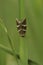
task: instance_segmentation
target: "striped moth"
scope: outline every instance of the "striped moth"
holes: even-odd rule
[[[21,21],[20,21],[16,18],[17,29],[21,37],[24,37],[26,32],[27,25],[26,24],[26,18],[25,18]]]

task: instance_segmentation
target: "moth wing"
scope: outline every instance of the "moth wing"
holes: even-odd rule
[[[22,21],[22,25],[26,25],[26,19],[25,17]]]
[[[18,26],[20,23],[18,19],[16,17],[16,22]]]

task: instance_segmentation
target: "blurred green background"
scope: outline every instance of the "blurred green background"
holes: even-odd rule
[[[25,2],[25,14],[27,21],[27,31],[25,39],[26,47],[28,46],[28,58],[31,60],[36,61],[34,62],[41,64],[39,65],[43,65],[43,0],[27,0],[23,1]],[[18,33],[16,29],[16,18],[19,18],[19,1],[17,0],[0,0],[0,17],[3,21],[8,30],[8,32],[12,39],[14,43],[14,48],[15,48],[17,53],[19,54],[20,43],[20,39]],[[0,51],[0,65],[14,65],[14,61],[13,57],[1,50]],[[9,41],[5,32],[1,26],[0,24],[0,44],[2,44],[7,47],[10,48],[11,48],[9,42]],[[1,24],[1,20],[0,22]]]

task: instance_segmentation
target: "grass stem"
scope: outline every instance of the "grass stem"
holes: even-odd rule
[[[25,16],[25,12],[24,9],[25,11],[25,6],[24,1],[26,0],[19,0],[19,18],[20,20],[24,18]]]

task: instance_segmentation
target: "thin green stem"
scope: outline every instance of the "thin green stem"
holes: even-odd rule
[[[20,56],[22,64],[23,65],[28,65],[28,48],[26,43],[28,42],[25,42],[25,37],[23,38],[24,37],[20,37]],[[25,16],[25,0],[19,0],[19,18],[20,20],[24,18]],[[26,47],[27,47],[27,48],[26,49]]]
[[[19,0],[19,18],[20,20],[24,18],[25,16],[25,6],[24,1],[26,0]]]
[[[0,19],[1,23],[0,24],[6,33],[9,41],[11,47],[14,53],[14,50],[15,52],[13,42],[11,38],[8,33],[7,29],[4,24],[2,20],[3,19]]]
[[[5,52],[11,55],[14,56],[18,64],[18,57],[17,57],[17,54],[14,56],[14,53],[13,53],[12,49],[9,48],[4,46],[4,45],[0,44],[0,49],[3,50]],[[19,64],[18,65],[19,65]]]
[[[27,48],[28,45],[25,39],[26,38],[20,38],[20,57],[23,64],[21,65],[28,65],[28,46]]]
[[[10,54],[10,55],[14,55],[11,49],[7,47],[3,46],[5,45],[0,44],[0,49]]]
[[[3,19],[0,19],[1,23],[0,21],[1,28],[2,27],[6,33],[10,44],[12,50],[12,54],[10,50],[5,47],[1,45],[0,48],[9,53],[10,53],[17,59],[16,51],[15,51],[12,39],[11,38],[8,33],[7,29],[4,24],[2,20]]]

